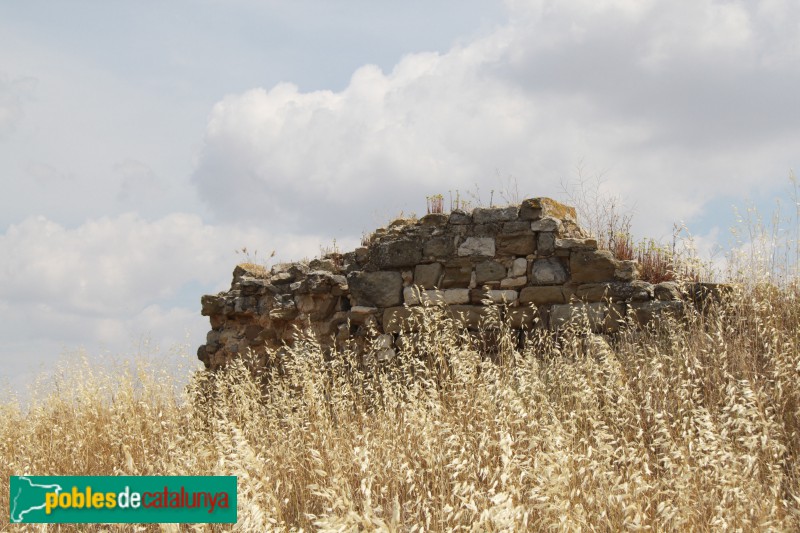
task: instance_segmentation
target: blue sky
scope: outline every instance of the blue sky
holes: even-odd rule
[[[752,198],[765,209],[786,191],[787,177],[800,156],[800,5],[793,1],[542,0],[409,2],[219,1],[190,2],[0,2],[0,269],[0,357],[7,380],[17,382],[50,365],[63,350],[83,345],[89,353],[127,353],[143,336],[164,347],[177,343],[201,344],[209,325],[199,314],[199,295],[225,289],[242,245],[290,259],[312,256],[334,239],[345,248],[398,212],[425,211],[425,196],[450,190],[499,189],[501,178],[514,177],[523,196],[561,196],[561,182],[574,180],[579,166],[586,176],[602,175],[605,193],[618,196],[633,211],[635,228],[641,235],[670,236],[673,221],[685,221],[705,250],[724,240],[732,220],[730,206]]]

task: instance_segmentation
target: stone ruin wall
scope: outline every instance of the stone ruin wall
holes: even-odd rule
[[[577,225],[575,210],[546,197],[524,200],[519,206],[474,209],[470,214],[459,209],[447,214],[428,214],[417,221],[399,220],[374,232],[367,245],[345,254],[333,254],[312,261],[277,265],[269,271],[250,265],[236,266],[230,291],[201,297],[202,314],[210,318],[211,328],[206,343],[198,348],[198,358],[209,368],[217,368],[248,350],[264,354],[266,345],[275,348],[292,342],[297,328],[315,333],[324,346],[340,347],[349,341],[365,341],[372,331],[379,333],[377,340],[389,356],[400,333],[423,304],[443,304],[470,329],[476,329],[488,311],[486,304],[497,302],[510,325],[521,330],[537,327],[560,329],[575,319],[587,320],[596,333],[614,333],[628,316],[641,325],[664,311],[679,311],[684,304],[676,283],[666,282],[655,285],[639,280],[636,262],[616,260],[610,252],[602,249]]]

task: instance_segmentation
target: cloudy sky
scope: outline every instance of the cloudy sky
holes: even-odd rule
[[[731,220],[731,204],[743,205],[747,198],[767,207],[786,190],[787,177],[800,158],[800,4],[794,0],[442,0],[433,2],[194,0],[123,2],[0,1],[0,379],[18,383],[52,364],[64,352],[83,346],[89,354],[136,354],[145,338],[162,350],[182,342],[193,352],[209,328],[199,313],[199,295],[226,289],[241,246],[289,259],[313,256],[334,240],[344,249],[356,244],[362,232],[381,225],[400,212],[425,212],[425,195],[478,189],[485,197],[516,180],[521,195],[563,198],[562,183],[576,180],[578,167],[586,178],[602,174],[604,191],[621,198],[634,214],[635,229],[642,235],[669,236],[674,221],[684,221],[705,245],[722,242]]]

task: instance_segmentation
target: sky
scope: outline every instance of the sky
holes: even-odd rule
[[[322,247],[353,248],[363,234],[402,213],[425,213],[425,196],[458,191],[483,198],[549,196],[568,202],[565,187],[587,178],[631,214],[637,234],[668,239],[676,222],[687,224],[704,252],[725,242],[733,206],[753,202],[766,210],[787,192],[787,179],[800,157],[800,4],[794,0],[441,0],[437,2],[186,0],[163,2],[0,0],[0,353],[0,380],[16,386],[49,369],[61,355],[82,348],[89,355],[174,357],[175,345],[192,357],[210,327],[200,313],[200,295],[227,289],[242,247],[285,261],[318,255]]]

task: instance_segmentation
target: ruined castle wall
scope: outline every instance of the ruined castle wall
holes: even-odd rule
[[[409,321],[422,304],[441,304],[472,328],[477,328],[490,303],[501,303],[511,326],[523,329],[537,327],[560,329],[578,318],[587,320],[595,332],[614,332],[626,315],[643,324],[662,311],[678,311],[683,304],[675,283],[652,284],[637,280],[636,262],[618,260],[604,250],[577,225],[574,209],[547,198],[524,200],[519,206],[474,209],[470,214],[459,210],[446,214],[430,214],[417,221],[399,220],[374,232],[368,245],[344,254],[334,254],[310,262],[277,265],[268,272],[244,265],[236,266],[230,291],[202,297],[202,315],[209,316],[212,328],[197,354],[207,367],[216,368],[249,349],[262,353],[266,347],[291,343],[297,328],[315,333],[324,344],[332,345],[365,335],[372,326],[382,333],[388,350],[396,334],[409,327]]]

